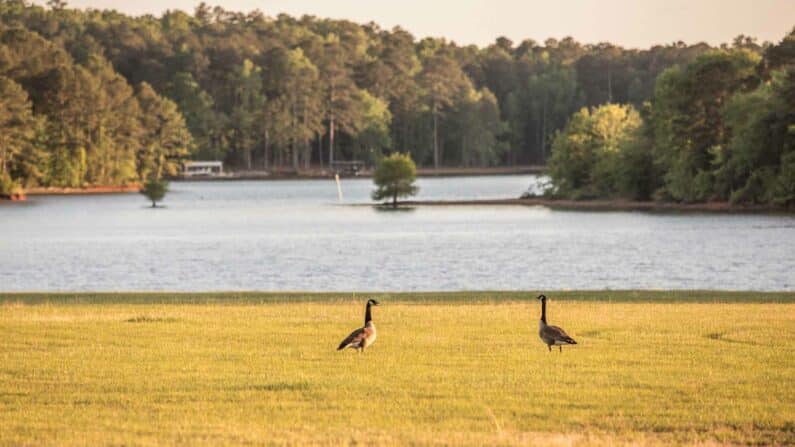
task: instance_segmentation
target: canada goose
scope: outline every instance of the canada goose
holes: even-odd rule
[[[337,350],[342,350],[346,348],[351,348],[355,349],[360,353],[364,351],[364,349],[373,344],[376,339],[376,329],[371,316],[371,305],[379,306],[379,304],[375,299],[369,299],[366,305],[365,321],[364,326],[355,330],[340,343]]]
[[[542,294],[537,297],[541,301],[542,307],[542,311],[539,323],[539,335],[542,340],[548,347],[549,351],[551,351],[551,345],[558,345],[561,353],[562,351],[562,345],[578,344],[575,340],[568,336],[562,328],[556,326],[548,325],[546,319],[546,296]]]

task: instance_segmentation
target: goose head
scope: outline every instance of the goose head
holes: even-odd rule
[[[543,293],[536,298],[543,301],[547,299],[547,298]]]
[[[381,304],[377,301],[373,299],[369,299],[367,303],[368,305],[372,305],[377,306]]]

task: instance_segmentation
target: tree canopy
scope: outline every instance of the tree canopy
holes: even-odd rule
[[[21,186],[16,179],[38,175],[39,161],[37,157],[36,140],[41,122],[33,115],[32,106],[24,89],[17,83],[5,77],[0,76],[0,194],[10,194]]]
[[[393,152],[410,153],[420,165],[477,166],[543,163],[549,155],[552,138],[576,110],[610,101],[639,105],[653,96],[656,76],[671,66],[685,64],[710,50],[710,46],[677,43],[643,50],[626,49],[610,44],[582,44],[570,38],[515,43],[501,37],[488,47],[461,46],[438,37],[419,40],[398,26],[388,31],[376,25],[312,17],[268,16],[260,12],[241,13],[201,4],[190,14],[180,11],[134,17],[107,10],[68,8],[64,2],[51,2],[47,8],[21,0],[0,0],[0,78],[21,88],[28,101],[32,117],[23,136],[16,134],[14,146],[4,141],[3,171],[21,185],[75,186],[104,183],[115,184],[145,180],[153,170],[167,176],[184,158],[224,160],[231,169],[302,169],[344,159],[376,160]],[[765,71],[776,70],[788,51],[771,50]],[[760,53],[764,48],[747,39],[742,44]],[[26,103],[18,93],[12,101]]]
[[[668,68],[657,77],[653,95],[643,106],[640,114],[630,113],[613,140],[593,130],[599,114],[613,115],[628,106],[608,105],[575,113],[563,131],[556,134],[550,166],[554,194],[573,198],[620,196],[640,200],[658,199],[684,202],[725,201],[736,203],[795,206],[795,52],[791,51],[795,35],[795,29],[779,43],[759,52],[756,46],[747,47],[748,39],[738,39],[733,47],[709,51],[698,56],[689,63]]]
[[[338,160],[360,159],[372,163],[392,153],[407,153],[422,166],[481,166],[552,163],[560,194],[611,195],[678,200],[788,201],[791,154],[791,74],[795,43],[792,32],[776,45],[741,36],[720,47],[679,42],[632,50],[610,43],[583,44],[570,37],[516,42],[500,36],[488,47],[464,46],[439,38],[417,39],[401,28],[383,29],[376,24],[281,14],[272,18],[259,11],[240,13],[200,3],[192,14],[180,11],[134,17],[108,10],[68,8],[64,2],[51,2],[47,8],[21,0],[0,0],[0,81],[5,109],[0,117],[0,175],[15,185],[73,186],[130,183],[173,174],[185,158],[222,160],[233,170],[268,169],[300,170]],[[568,155],[555,155],[557,148],[571,148],[579,128],[611,120],[623,112],[633,124],[622,131],[618,151],[592,150],[593,161],[569,169],[591,176],[574,180],[561,163]],[[603,143],[596,134],[592,149]]]
[[[552,182],[557,186],[557,193],[570,197],[585,198],[609,195],[620,189],[619,184],[621,165],[627,161],[626,150],[626,142],[641,125],[640,114],[630,105],[607,104],[592,109],[584,108],[577,112],[555,139],[552,150],[552,157],[549,164],[549,171]]]

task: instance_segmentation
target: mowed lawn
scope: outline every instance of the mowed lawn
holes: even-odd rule
[[[0,295],[0,445],[92,445],[425,444],[444,445],[795,444],[795,294],[744,294],[708,292],[549,292],[549,322],[564,327],[580,344],[549,353],[536,334],[540,305],[529,293],[318,295],[243,294],[155,295]],[[334,350],[341,339],[363,323],[364,303],[370,295],[383,303],[373,311],[379,339],[364,355]]]

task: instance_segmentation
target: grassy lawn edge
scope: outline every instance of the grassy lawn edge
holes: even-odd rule
[[[257,304],[303,302],[348,302],[372,297],[387,302],[452,304],[463,303],[486,303],[533,301],[539,293],[544,293],[553,300],[568,301],[626,302],[651,303],[795,303],[795,292],[720,291],[704,290],[601,290],[545,291],[485,291],[463,292],[271,292],[249,291],[205,292],[48,292],[44,293],[28,292],[0,292],[0,304],[27,304],[32,305],[53,304]]]

